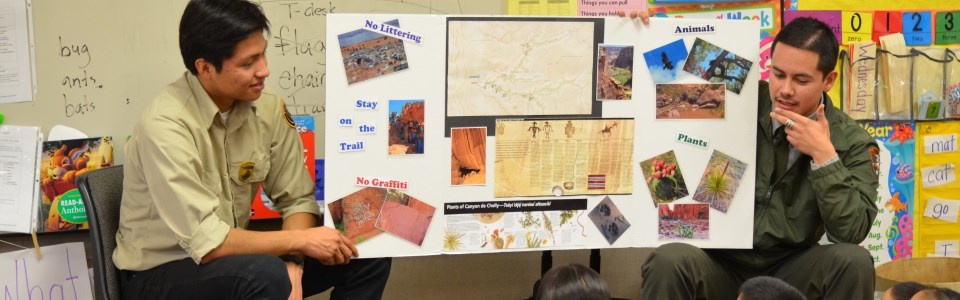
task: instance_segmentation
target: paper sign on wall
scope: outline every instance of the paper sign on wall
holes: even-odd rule
[[[0,254],[0,269],[7,271],[0,273],[0,284],[4,294],[4,299],[93,299],[83,242],[76,242],[42,247],[43,259],[38,261],[33,248]]]
[[[932,41],[932,26],[931,13],[927,10],[922,12],[903,12],[902,17],[902,27],[906,45],[911,46],[929,45]]]
[[[960,210],[960,200],[948,200],[933,198],[929,198],[924,209],[924,217],[927,217],[950,222],[957,223],[957,211]]]
[[[956,11],[944,11],[942,12],[937,12],[936,16],[935,39],[935,43],[939,45],[956,43],[960,41],[960,26],[957,26],[955,19],[960,12]]]
[[[602,17],[607,16],[617,16],[620,11],[642,11],[646,10],[646,1],[640,0],[607,1],[602,0],[580,0],[578,4],[578,16],[598,16]],[[555,1],[550,1],[551,3]]]
[[[936,135],[932,135],[924,137],[924,154],[933,154],[957,152],[958,147],[957,138],[958,134],[954,133],[952,134]]]
[[[784,24],[788,24],[793,20],[800,17],[810,17],[818,20],[824,23],[833,30],[833,32],[838,43],[840,43],[842,35],[841,29],[842,17],[841,12],[837,10],[823,10],[819,11],[807,10],[790,10],[784,12]]]
[[[846,45],[851,43],[864,42],[872,40],[873,24],[873,12],[845,11],[841,11],[842,21],[841,25],[842,37],[841,44]]]
[[[880,43],[879,38],[881,36],[897,33],[902,33],[903,26],[902,25],[902,13],[897,11],[874,11],[873,39],[874,43],[878,44]]]
[[[921,169],[922,186],[925,188],[935,187],[951,183],[956,181],[956,171],[954,165],[950,163],[938,165],[927,167]]]
[[[960,257],[960,241],[956,240],[936,240],[935,243],[935,252],[929,256],[946,257]]]
[[[539,15],[562,16],[573,16],[577,15],[577,2],[572,0],[553,0],[555,1],[541,0],[526,1],[516,0],[509,0],[506,5],[507,7],[507,14],[512,15]]]

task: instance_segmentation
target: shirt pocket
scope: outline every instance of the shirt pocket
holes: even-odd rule
[[[201,181],[204,186],[215,195],[219,195],[222,189],[220,177],[218,172],[214,171],[204,171],[201,175]]]
[[[237,186],[241,186],[253,183],[260,183],[265,179],[270,169],[270,161],[265,157],[261,156],[247,161],[230,162],[228,166],[229,175],[232,180]]]

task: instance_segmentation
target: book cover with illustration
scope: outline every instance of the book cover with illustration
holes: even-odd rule
[[[40,167],[40,180],[41,200],[38,213],[39,226],[38,232],[70,231],[88,228],[86,211],[75,181],[78,176],[91,171],[113,165],[113,146],[111,137],[96,137],[90,138],[43,142]]]
[[[304,164],[308,170],[312,180],[316,181],[315,142],[315,120],[313,115],[295,115],[293,118],[304,148]],[[255,197],[251,206],[251,218],[252,220],[281,218],[281,216],[276,209],[272,200],[270,200],[261,186],[258,189],[257,196]]]

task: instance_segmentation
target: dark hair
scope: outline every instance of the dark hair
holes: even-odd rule
[[[572,264],[563,266],[556,267],[544,274],[539,287],[534,295],[534,299],[539,300],[570,299],[585,299],[583,300],[601,299],[606,300],[611,298],[607,285],[597,272],[581,264]]]
[[[944,288],[931,287],[925,290],[931,291],[930,296],[934,296],[936,300],[960,300],[960,293],[951,289]]]
[[[909,300],[915,294],[922,290],[926,289],[929,287],[918,282],[910,281],[905,281],[897,284],[890,288],[890,293],[893,298],[897,300]]]
[[[807,17],[800,17],[787,24],[776,36],[771,47],[771,55],[773,54],[778,43],[782,43],[800,49],[811,51],[819,54],[817,68],[825,76],[834,70],[836,65],[839,53],[839,45],[835,36],[831,28],[827,25],[819,20]]]
[[[217,71],[221,70],[223,61],[231,57],[238,43],[252,34],[265,31],[269,32],[269,22],[259,6],[246,0],[191,0],[186,7],[181,20],[179,30],[179,42],[182,58],[187,69],[195,76],[198,72],[195,65],[196,60],[201,58],[213,64]]]
[[[806,300],[805,296],[799,292],[796,288],[777,278],[766,276],[758,276],[750,279],[743,283],[740,288],[740,299],[745,300],[766,300],[770,299],[785,300]]]

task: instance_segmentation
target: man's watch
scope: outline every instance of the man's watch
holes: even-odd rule
[[[301,268],[305,267],[304,266],[304,259],[301,257],[296,255],[290,254],[283,254],[285,255],[280,255],[279,258],[285,262],[290,262],[294,263],[300,267]]]

